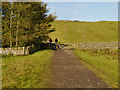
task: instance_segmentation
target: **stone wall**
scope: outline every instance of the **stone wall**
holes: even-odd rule
[[[60,48],[65,49],[106,49],[104,48],[111,49],[118,49],[118,42],[83,42],[81,43],[64,43],[64,45],[60,45]],[[120,43],[119,42],[119,44],[120,44]]]
[[[81,43],[71,43],[57,44],[60,46],[58,47],[64,50],[65,49],[106,49],[104,48],[111,49],[118,49],[118,42],[83,42]],[[49,49],[50,48],[49,43],[43,43],[41,44],[33,45],[25,47],[10,48],[0,48],[0,54],[4,54],[9,55],[7,54],[20,55],[28,55],[42,49]],[[53,44],[51,49],[55,49],[54,45],[55,46],[54,44]]]
[[[104,48],[111,49],[118,49],[118,42],[85,42],[87,43],[82,43],[78,44],[77,42],[76,47],[78,49],[106,49]]]
[[[40,43],[40,44],[33,45],[25,47],[21,47],[9,48],[0,48],[0,54],[5,54],[6,55],[11,54],[15,56],[19,55],[18,56],[24,55],[28,55],[37,51],[41,49],[47,49],[49,44]]]
[[[20,55],[28,55],[29,54],[27,48],[25,47],[18,47],[16,48],[0,48],[0,54],[4,54],[9,55],[7,54]]]

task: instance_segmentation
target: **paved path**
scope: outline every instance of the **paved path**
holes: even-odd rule
[[[101,79],[96,76],[93,72],[85,68],[85,67],[80,61],[76,59],[74,55],[72,55],[71,51],[55,51],[52,60],[51,64],[52,68],[52,79],[53,79],[51,83],[51,87],[54,88],[108,88],[108,84],[107,86],[105,83],[103,83]]]

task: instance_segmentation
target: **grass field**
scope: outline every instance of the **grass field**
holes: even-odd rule
[[[2,87],[5,88],[46,88],[47,86],[47,84],[50,80],[50,72],[51,74],[50,65],[50,59],[52,56],[53,51],[51,50],[43,50],[39,51],[33,54],[26,56],[14,56],[3,58],[2,59]]]
[[[77,42],[75,43],[84,42],[117,42],[118,40],[118,22],[116,21],[109,21],[93,22],[65,22],[62,20],[57,20],[52,23],[53,25],[56,29],[56,31],[50,34],[50,38],[51,36],[53,40],[57,37],[59,41],[59,42],[66,43],[72,43]]]
[[[85,62],[82,63],[84,64],[90,69],[96,73],[99,77],[103,78],[104,82],[105,82],[109,85],[116,88],[118,84],[118,51],[116,50],[108,50],[110,51],[104,50],[99,51],[101,50],[92,50],[94,51],[90,50],[75,50],[75,53],[82,58]]]

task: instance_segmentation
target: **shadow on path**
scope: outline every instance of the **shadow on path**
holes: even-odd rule
[[[38,43],[40,44],[36,44],[35,43],[34,48],[31,48],[35,50],[30,50],[30,54],[32,54],[40,50],[44,50],[48,49],[55,50],[61,50],[69,45],[58,43],[60,44],[53,43],[49,44],[51,43]]]

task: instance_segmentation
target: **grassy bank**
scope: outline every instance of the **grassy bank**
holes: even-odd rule
[[[3,86],[1,87],[6,88],[43,88],[47,87],[47,84],[50,80],[50,72],[51,74],[50,65],[50,59],[52,56],[52,52],[54,51],[50,50],[42,50],[40,51],[39,51],[35,53],[28,56],[14,56],[3,58],[2,59],[2,77],[3,83],[2,81]]]
[[[94,51],[90,50],[75,50],[75,52],[78,56],[84,60],[85,61],[81,61],[84,65],[85,63],[85,66],[89,67],[87,68],[95,72],[98,76],[102,78],[104,82],[105,82],[109,85],[113,87],[117,87],[118,83],[118,54],[117,50],[108,50],[110,51],[106,50],[100,50],[102,51],[98,50],[92,50]]]
[[[77,42],[75,43],[84,42],[117,42],[118,40],[118,22],[116,21],[109,21],[93,22],[69,22],[71,21],[67,22],[66,22],[62,20],[57,20],[52,23],[53,25],[56,29],[56,31],[50,34],[50,38],[51,36],[53,40],[57,37],[59,40],[59,42],[66,43],[72,43]]]

